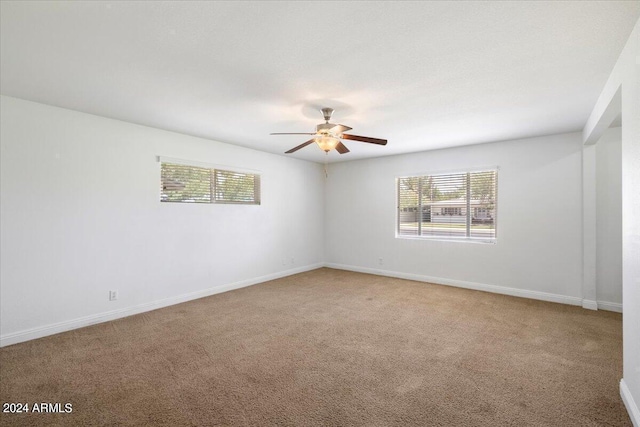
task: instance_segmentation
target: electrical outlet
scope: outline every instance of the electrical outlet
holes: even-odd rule
[[[382,266],[383,264],[383,259],[381,256],[378,260],[378,265]]]
[[[290,259],[291,263],[291,265],[295,264],[295,260],[294,257],[291,257],[291,261]]]
[[[118,291],[116,290],[110,290],[109,293],[109,300],[112,301],[117,300],[118,298]]]

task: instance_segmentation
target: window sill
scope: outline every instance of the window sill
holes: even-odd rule
[[[448,242],[461,243],[484,244],[497,244],[497,239],[482,239],[460,238],[448,238],[438,237],[416,236],[412,236],[400,235],[396,234],[395,239],[416,240],[425,241]]]

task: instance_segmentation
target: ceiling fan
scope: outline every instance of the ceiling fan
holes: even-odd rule
[[[310,144],[316,142],[321,149],[328,153],[331,149],[336,149],[340,154],[344,154],[350,151],[340,140],[340,139],[357,141],[381,145],[386,145],[388,140],[347,134],[343,133],[353,128],[339,124],[335,124],[329,123],[334,110],[331,108],[322,108],[321,111],[325,119],[325,123],[317,124],[315,133],[271,133],[271,135],[314,135],[314,137],[307,141],[285,152],[286,153],[292,153]]]

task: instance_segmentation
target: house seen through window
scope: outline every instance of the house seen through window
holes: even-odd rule
[[[397,237],[411,237],[439,239],[492,241],[496,240],[497,170],[480,171],[401,177],[397,179],[398,202],[397,223]]]

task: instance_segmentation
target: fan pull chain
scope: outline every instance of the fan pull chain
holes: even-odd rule
[[[325,152],[325,159],[324,166],[325,178],[328,178],[328,172],[327,168],[328,162],[328,152]]]

